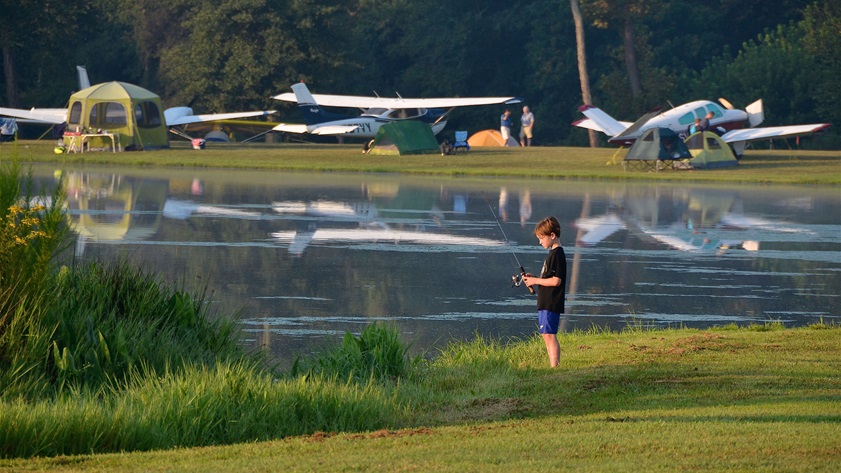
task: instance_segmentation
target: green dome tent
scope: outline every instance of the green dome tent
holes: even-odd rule
[[[715,133],[705,131],[696,133],[688,137],[685,142],[693,158],[688,163],[695,169],[706,169],[737,166],[738,162],[731,148]]]
[[[71,95],[69,103],[67,133],[93,133],[99,130],[120,136],[118,142],[124,149],[157,149],[169,147],[167,129],[159,96],[145,89],[131,84],[115,81],[92,86]],[[90,143],[91,147],[101,143],[102,138],[94,137]]]
[[[384,125],[379,129],[370,147],[369,153],[377,155],[431,154],[440,152],[439,145],[429,125],[415,120],[405,120],[392,122]]]
[[[646,129],[630,148],[623,161],[623,166],[625,170],[637,168],[642,169],[652,169],[657,170],[672,166],[675,161],[689,160],[692,156],[684,143],[675,132],[668,128],[658,128]]]

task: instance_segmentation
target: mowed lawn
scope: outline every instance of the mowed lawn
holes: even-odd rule
[[[509,344],[486,340],[467,342],[441,354],[415,378],[395,385],[395,396],[413,398],[409,426],[365,432],[316,432],[310,435],[246,444],[149,452],[32,459],[0,460],[0,470],[21,471],[390,471],[734,471],[838,471],[841,448],[841,327],[823,324],[792,330],[775,323],[738,328],[733,326],[707,330],[678,329],[649,331],[638,329],[616,332],[561,333],[562,358],[560,369],[546,368],[545,349],[538,337]]]
[[[0,158],[16,152],[23,161],[77,164],[115,164],[119,165],[265,169],[292,171],[364,172],[422,174],[454,176],[500,176],[590,179],[631,179],[738,183],[743,182],[793,184],[841,184],[841,151],[807,151],[799,150],[747,151],[736,168],[709,170],[659,171],[625,171],[621,163],[627,150],[615,148],[540,147],[520,148],[475,148],[466,154],[442,156],[438,154],[397,156],[379,156],[362,154],[360,145],[308,144],[236,144],[211,143],[205,150],[192,150],[187,142],[173,141],[171,150],[114,153],[104,152],[90,152],[82,154],[53,154],[53,143],[41,140],[4,144],[0,149]]]

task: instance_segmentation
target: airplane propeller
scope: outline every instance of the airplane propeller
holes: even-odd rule
[[[723,98],[718,98],[719,102],[727,109],[730,110],[734,110],[735,108],[729,101]]]

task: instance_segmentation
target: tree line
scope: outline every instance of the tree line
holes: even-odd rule
[[[76,87],[75,64],[86,65],[93,83],[117,80],[135,83],[160,94],[166,106],[191,104],[198,113],[252,109],[280,109],[282,120],[298,120],[297,109],[270,99],[303,79],[315,93],[432,97],[443,96],[519,95],[537,115],[536,144],[587,145],[587,131],[571,127],[582,101],[574,12],[579,7],[592,102],[620,119],[632,121],[651,108],[698,99],[724,97],[740,108],[761,97],[765,103],[767,125],[841,121],[841,3],[833,0],[782,0],[775,2],[733,0],[693,3],[664,0],[431,0],[424,2],[406,0],[95,0],[71,3],[53,0],[4,0],[0,39],[4,80],[0,84],[0,104],[13,107],[62,107]],[[450,130],[496,128],[501,108],[471,107],[452,112]],[[830,129],[817,145],[837,148],[840,141],[838,129]]]

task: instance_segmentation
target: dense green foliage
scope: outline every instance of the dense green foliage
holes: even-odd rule
[[[260,356],[243,353],[235,318],[209,315],[210,300],[203,294],[195,296],[176,289],[125,263],[108,266],[96,263],[78,267],[58,266],[57,261],[68,235],[61,191],[34,198],[30,178],[22,189],[19,168],[14,160],[0,167],[0,171],[0,277],[0,457],[70,454],[168,448],[179,446],[220,444],[304,434],[319,430],[338,431],[368,430],[401,422],[401,403],[387,397],[379,383],[410,375],[410,363],[394,329],[370,327],[358,339],[348,334],[343,345],[323,359],[306,363],[317,368],[302,376],[280,377]]]
[[[573,23],[568,1],[462,1],[354,0],[350,1],[274,0],[177,0],[162,3],[149,0],[98,0],[72,5],[55,1],[33,2],[26,0],[4,9],[4,26],[0,35],[5,81],[0,81],[0,105],[24,107],[61,107],[75,86],[74,65],[87,64],[92,81],[125,80],[159,92],[167,106],[190,104],[199,112],[280,107],[282,120],[301,120],[295,108],[269,99],[299,80],[307,80],[314,92],[416,96],[518,95],[525,98],[538,117],[537,144],[586,145],[586,132],[568,125],[579,117],[580,99]],[[839,7],[834,0],[788,0],[777,2],[743,2],[735,0],[695,4],[657,0],[581,0],[594,102],[620,119],[632,120],[655,106],[698,99],[724,97],[740,108],[759,98],[765,99],[768,125],[838,120],[839,116]],[[452,113],[450,129],[496,128],[499,110],[471,106]],[[830,129],[828,135],[814,139],[820,147],[838,146],[838,131]]]

